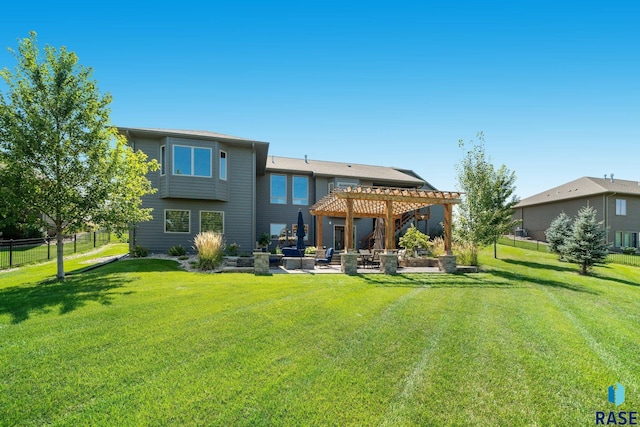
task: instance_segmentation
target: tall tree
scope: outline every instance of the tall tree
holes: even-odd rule
[[[605,242],[606,230],[601,228],[601,223],[596,220],[596,210],[592,207],[583,207],[579,211],[573,223],[571,233],[563,246],[561,250],[562,256],[570,262],[581,265],[581,274],[588,274],[589,270],[596,264],[604,262],[608,254],[609,245]]]
[[[454,232],[457,239],[467,242],[476,247],[494,245],[494,257],[497,257],[497,240],[504,234],[512,230],[520,221],[513,219],[512,207],[518,202],[518,198],[514,195],[516,178],[515,173],[502,164],[497,170],[487,157],[484,148],[484,135],[479,132],[478,137],[479,142],[473,142],[462,161],[456,166],[459,189],[464,193],[462,201],[457,207],[457,213],[454,225]],[[466,145],[461,139],[458,145],[464,149]]]
[[[548,243],[548,249],[549,251],[560,255],[560,259],[564,259],[562,255],[564,246],[572,233],[572,219],[563,212],[552,221],[549,228],[544,232]]]
[[[13,208],[21,207],[39,215],[46,215],[53,223],[57,240],[57,279],[64,280],[63,237],[65,233],[74,232],[89,224],[101,225],[116,231],[124,231],[131,222],[151,219],[150,210],[141,208],[141,196],[155,191],[145,174],[158,168],[157,161],[148,162],[143,152],[135,152],[127,145],[125,140],[110,123],[108,106],[112,99],[109,94],[101,95],[92,74],[92,69],[79,65],[77,56],[63,47],[58,50],[47,45],[42,52],[38,49],[36,33],[31,31],[30,37],[20,40],[17,52],[10,49],[18,63],[13,72],[5,68],[0,73],[8,88],[7,95],[0,93],[0,159],[6,179],[2,197],[11,201]]]

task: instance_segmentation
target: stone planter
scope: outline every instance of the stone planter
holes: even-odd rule
[[[254,252],[254,275],[266,275],[270,274],[269,269],[269,258],[270,254],[267,252]]]
[[[384,253],[380,255],[380,271],[384,272],[384,274],[396,274],[398,265],[398,255],[393,253]]]
[[[341,271],[348,275],[357,275],[357,263],[358,253],[342,253],[341,256]]]
[[[439,267],[438,259],[434,258],[422,257],[411,257],[409,258],[403,258],[399,260],[399,265],[403,267]]]
[[[444,255],[439,257],[438,262],[439,260],[439,266],[440,270],[449,273],[454,273],[457,271],[456,260],[456,255]]]

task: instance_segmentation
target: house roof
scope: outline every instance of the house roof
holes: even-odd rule
[[[353,163],[325,161],[312,159],[302,159],[273,156],[269,156],[267,160],[266,170],[272,172],[294,172],[318,176],[352,178],[370,180],[377,184],[382,183],[393,183],[396,185],[419,186],[430,185],[413,171],[408,171],[392,167],[368,165]]]
[[[640,196],[640,182],[607,178],[583,177],[570,182],[521,200],[514,208],[518,208],[541,204],[552,203],[567,200],[595,196],[609,193],[626,194]]]
[[[264,174],[269,144],[268,142],[253,140],[235,136],[207,131],[197,130],[184,130],[151,128],[140,128],[118,127],[119,132],[126,135],[130,138],[138,136],[155,137],[155,138],[171,136],[181,138],[187,138],[214,141],[220,141],[229,144],[243,146],[254,146],[256,150],[256,163],[257,173]]]

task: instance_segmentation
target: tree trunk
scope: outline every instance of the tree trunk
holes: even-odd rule
[[[64,257],[64,247],[62,230],[56,230],[57,254],[57,274],[56,278],[60,281],[63,281],[65,277],[63,257]]]
[[[494,259],[497,259],[497,241],[494,241]]]

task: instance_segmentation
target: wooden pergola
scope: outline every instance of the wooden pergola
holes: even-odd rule
[[[445,250],[448,255],[452,255],[451,244],[451,229],[453,204],[460,203],[461,193],[389,187],[351,186],[336,189],[313,205],[310,210],[311,214],[318,217],[318,238],[317,245],[322,247],[322,220],[323,216],[345,217],[345,250],[354,249],[353,234],[353,218],[385,218],[385,250],[395,249],[394,228],[395,219],[401,217],[404,213],[417,210],[427,206],[444,205],[444,234]]]

